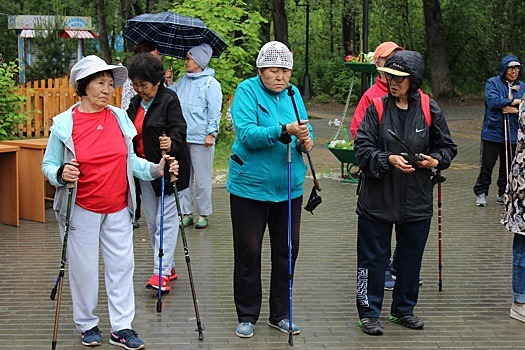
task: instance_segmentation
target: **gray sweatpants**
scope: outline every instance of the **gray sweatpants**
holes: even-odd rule
[[[153,274],[159,274],[159,258],[158,254],[160,245],[160,237],[161,197],[157,197],[150,182],[140,180],[142,205],[144,209],[152,248],[154,257],[154,263]],[[175,199],[174,195],[164,196],[163,242],[162,273],[163,276],[169,276],[172,267],[174,267],[174,252],[178,238],[179,222]]]
[[[93,314],[98,304],[99,282],[99,246],[104,260],[105,278],[105,283],[108,299],[108,307],[111,331],[130,329],[135,313],[133,278],[134,267],[132,217],[127,207],[114,214],[98,214],[84,209],[74,203],[72,210],[67,245],[67,256],[69,267],[69,279],[73,311],[73,320],[81,334],[99,324],[99,317]],[[62,240],[64,235],[64,227],[60,225]]]
[[[193,213],[193,184],[195,178],[195,196],[198,214],[206,217],[212,213],[212,202],[211,198],[212,192],[212,175],[214,156],[214,146],[209,147],[199,144],[188,144],[190,152],[192,166],[190,173],[190,184],[188,188],[179,192],[179,196],[181,203],[181,207],[182,213],[187,215]]]

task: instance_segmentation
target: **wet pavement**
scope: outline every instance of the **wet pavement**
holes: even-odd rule
[[[391,292],[386,292],[381,320],[386,328],[382,337],[364,335],[357,325],[358,318],[355,306],[356,244],[357,226],[355,184],[340,182],[338,171],[330,175],[320,170],[323,203],[315,210],[315,216],[303,211],[301,246],[295,274],[293,293],[293,320],[303,328],[301,334],[293,337],[296,349],[525,349],[525,324],[510,318],[512,237],[498,222],[502,207],[496,203],[495,184],[492,188],[486,208],[476,208],[472,188],[477,175],[479,155],[479,131],[451,126],[454,140],[459,146],[459,153],[451,168],[443,173],[448,179],[443,185],[443,292],[438,291],[438,242],[437,217],[433,221],[430,236],[425,253],[421,275],[424,281],[415,313],[425,321],[425,329],[415,331],[387,321]],[[136,314],[134,327],[150,349],[287,349],[288,335],[267,326],[269,275],[269,243],[266,236],[263,255],[263,309],[254,336],[249,339],[240,339],[234,334],[237,321],[232,292],[233,250],[228,194],[222,181],[215,185],[213,191],[214,214],[210,217],[208,229],[200,230],[190,227],[186,230],[201,319],[205,329],[203,340],[199,342],[188,276],[180,236],[176,251],[176,265],[180,278],[172,283],[172,292],[163,298],[162,313],[156,312],[156,296],[143,286],[151,274],[153,257],[143,218],[140,229],[135,230],[135,276]],[[19,228],[0,225],[0,349],[50,349],[56,304],[48,298],[60,265],[61,247],[57,225],[52,211],[48,208],[46,224],[22,220]],[[61,311],[57,349],[82,349],[80,335],[73,324],[70,295],[66,276]],[[327,121],[341,115],[310,110],[317,138],[316,143],[321,148],[330,140],[335,130]],[[451,125],[483,117],[483,105],[447,106],[444,110]],[[103,336],[102,349],[116,348],[109,345],[109,326],[105,293],[101,277],[100,301],[97,311]],[[305,194],[309,194],[312,184],[311,177],[305,183]],[[312,155],[315,164],[316,151]]]

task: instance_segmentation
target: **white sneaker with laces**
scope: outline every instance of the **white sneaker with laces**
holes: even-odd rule
[[[486,196],[483,192],[482,194],[479,194],[476,199],[476,206],[481,207],[485,207],[487,203],[486,200]]]
[[[525,322],[525,305],[523,306],[517,306],[516,303],[513,302],[511,306],[510,313],[510,317],[514,319],[518,320],[522,322]]]

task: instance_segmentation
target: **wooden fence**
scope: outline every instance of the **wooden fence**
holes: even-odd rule
[[[69,77],[36,81],[19,86],[18,93],[26,98],[23,104],[23,109],[26,113],[28,117],[25,123],[20,125],[19,131],[17,136],[21,138],[45,138],[49,137],[53,117],[66,110],[76,102],[80,100],[76,93],[74,88],[70,85]],[[120,107],[121,103],[121,86],[115,90],[114,94],[110,99],[109,104]]]

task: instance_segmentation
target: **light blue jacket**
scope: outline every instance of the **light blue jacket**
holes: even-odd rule
[[[265,88],[258,76],[243,81],[237,88],[231,107],[231,112],[236,134],[229,163],[229,173],[226,188],[230,193],[240,197],[262,201],[280,202],[288,199],[288,182],[287,145],[280,141],[282,125],[297,121],[291,98],[287,89],[278,94]],[[291,147],[291,182],[292,198],[296,198],[303,194],[303,185],[306,169],[300,145],[295,136],[292,136]],[[297,87],[293,87],[294,97],[301,120],[308,120],[307,112]],[[314,136],[310,125],[308,124],[312,140]]]
[[[221,116],[222,97],[221,86],[219,82],[214,78],[215,72],[212,68],[207,67],[202,72],[196,73],[188,73],[181,78],[173,85],[173,89],[178,95],[182,109],[183,115],[187,124],[187,142],[195,144],[204,144],[206,136],[210,134],[217,135]]]
[[[61,224],[63,224],[65,219],[67,204],[67,188],[66,183],[59,182],[57,178],[57,172],[62,165],[76,158],[74,144],[72,138],[73,121],[72,114],[72,109],[78,105],[77,103],[66,111],[54,117],[51,132],[41,166],[42,171],[51,184],[57,189],[54,199],[53,207]],[[135,193],[134,176],[147,181],[151,181],[160,176],[158,170],[158,165],[136,156],[133,150],[132,138],[137,134],[134,126],[123,110],[112,106],[108,106],[114,114],[118,122],[123,134],[124,140],[128,147],[127,171],[128,187],[128,196],[127,201],[130,214],[134,215],[136,204]],[[73,191],[72,203],[74,203],[76,196],[76,187]]]

